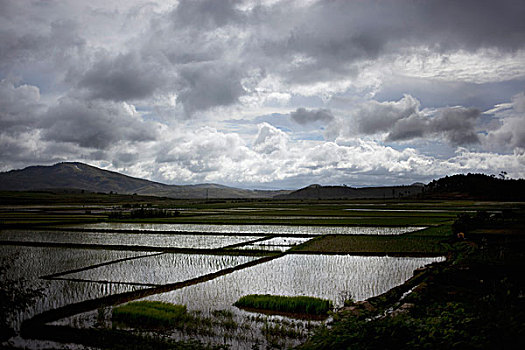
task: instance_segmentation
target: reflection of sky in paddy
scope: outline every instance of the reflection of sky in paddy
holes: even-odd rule
[[[108,284],[54,280],[40,280],[40,276],[63,272],[69,270],[87,267],[91,265],[109,262],[119,259],[143,256],[151,253],[123,251],[60,248],[42,247],[0,246],[0,256],[3,262],[11,260],[6,271],[1,277],[1,283],[10,280],[22,281],[24,287],[33,289],[42,288],[42,295],[34,300],[25,310],[9,317],[8,321],[17,329],[20,325],[21,321],[48,310],[89,299],[94,299],[109,295],[140,289],[142,287],[108,283]]]
[[[341,296],[350,294],[355,300],[363,300],[369,297],[380,294],[404,282],[412,276],[414,270],[429,263],[443,260],[443,258],[373,257],[342,255],[295,255],[291,254],[274,260],[228,274],[209,281],[164,294],[149,297],[148,299],[160,300],[187,305],[189,309],[201,310],[205,311],[213,309],[232,308],[232,304],[243,295],[251,294],[302,295],[319,297],[332,300],[337,307],[342,304]]]
[[[10,267],[2,278],[18,279],[22,278],[29,279],[35,279],[41,276],[50,275],[75,269],[88,267],[92,265],[109,262],[119,259],[137,257],[155,254],[154,252],[125,251],[94,249],[84,249],[22,246],[0,245],[0,256],[3,258],[9,258],[14,259]]]
[[[195,248],[214,249],[245,242],[262,237],[252,236],[248,237],[242,236],[206,235],[157,233],[153,232],[149,233],[86,232],[81,232],[25,230],[3,230],[0,234],[0,240],[11,241],[54,243],[87,244],[116,245],[122,245],[152,247],[179,248]]]
[[[182,254],[166,253],[164,254],[120,262],[66,275],[61,276],[61,278],[67,278],[97,281],[104,281],[138,283],[161,284],[180,282],[246,263],[258,259],[258,257],[246,256],[214,255],[188,254]]]
[[[289,235],[301,234],[310,235],[340,234],[349,235],[396,235],[419,230],[425,227],[370,227],[348,226],[311,226],[289,225],[224,225],[202,224],[149,224],[127,223],[97,223],[75,226],[76,228],[114,230],[139,230],[162,231],[187,232],[196,232],[213,233],[232,234]]]

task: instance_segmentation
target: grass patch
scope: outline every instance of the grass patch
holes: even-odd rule
[[[317,315],[326,315],[333,307],[331,301],[319,298],[302,296],[289,297],[287,296],[261,295],[254,294],[241,297],[234,305],[240,308],[245,308],[265,310],[287,313],[293,313]]]
[[[176,325],[189,319],[186,307],[187,306],[155,301],[139,301],[123,305],[113,309],[112,320],[118,323],[122,323],[134,327],[145,328],[164,328],[176,326]]]
[[[443,239],[447,239],[451,237],[452,233],[452,228],[450,224],[446,224],[444,225],[429,227],[425,229],[407,233],[402,236],[407,237],[439,237]]]

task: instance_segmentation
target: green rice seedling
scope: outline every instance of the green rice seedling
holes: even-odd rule
[[[275,325],[265,324],[261,330],[263,335],[272,337],[287,338],[292,338],[296,339],[303,338],[306,336],[299,330],[297,330],[293,327],[289,327],[285,325],[281,325],[277,324]]]
[[[233,318],[233,312],[229,310],[223,309],[219,309],[221,310],[214,310],[213,309],[212,314],[214,317],[223,318]]]
[[[308,314],[317,315],[326,315],[333,307],[332,302],[328,300],[314,297],[300,296],[291,297],[285,296],[263,295],[252,294],[241,297],[234,305],[238,307],[249,308],[281,312]]]
[[[176,326],[176,325],[189,319],[190,317],[187,312],[186,306],[154,301],[139,301],[123,305],[113,309],[112,320],[119,323],[134,327],[159,328],[164,328]]]

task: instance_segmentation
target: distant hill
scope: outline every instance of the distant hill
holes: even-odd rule
[[[369,187],[361,188],[356,188],[344,186],[330,186],[312,185],[287,194],[278,195],[274,198],[283,199],[397,199],[417,195],[422,193],[424,186],[421,184],[413,184],[415,185],[403,186]]]
[[[256,198],[295,199],[397,199],[411,197],[434,199],[469,199],[492,200],[525,201],[525,179],[515,180],[480,174],[454,175],[435,180],[426,185],[419,183],[406,186],[394,186],[357,188],[345,186],[329,186],[313,185],[294,191],[270,191],[241,189],[214,184],[182,185],[170,185],[128,176],[115,172],[105,170],[79,162],[66,162],[48,166],[31,166],[21,170],[14,170],[0,173],[0,191],[36,191],[44,190],[76,192],[83,191],[101,193],[133,194],[183,199]]]
[[[79,162],[65,162],[49,166],[31,166],[21,170],[14,170],[0,173],[0,190],[9,191],[50,190],[64,189],[73,190],[81,190],[92,192],[147,195],[174,198],[269,198],[279,194],[287,193],[290,191],[265,191],[240,189],[214,184],[184,185],[169,185],[128,176],[115,172],[105,170]]]

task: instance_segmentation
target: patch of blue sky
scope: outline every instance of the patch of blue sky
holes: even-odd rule
[[[474,107],[483,111],[488,110],[501,103],[508,102],[510,97],[523,91],[525,84],[525,78],[479,84],[466,82],[455,82],[424,78],[404,77],[396,77],[398,78],[385,81],[381,88],[374,97],[379,102],[398,100],[406,94],[413,96],[421,102],[421,109],[426,108],[435,108],[455,106],[460,105],[466,107]]]

